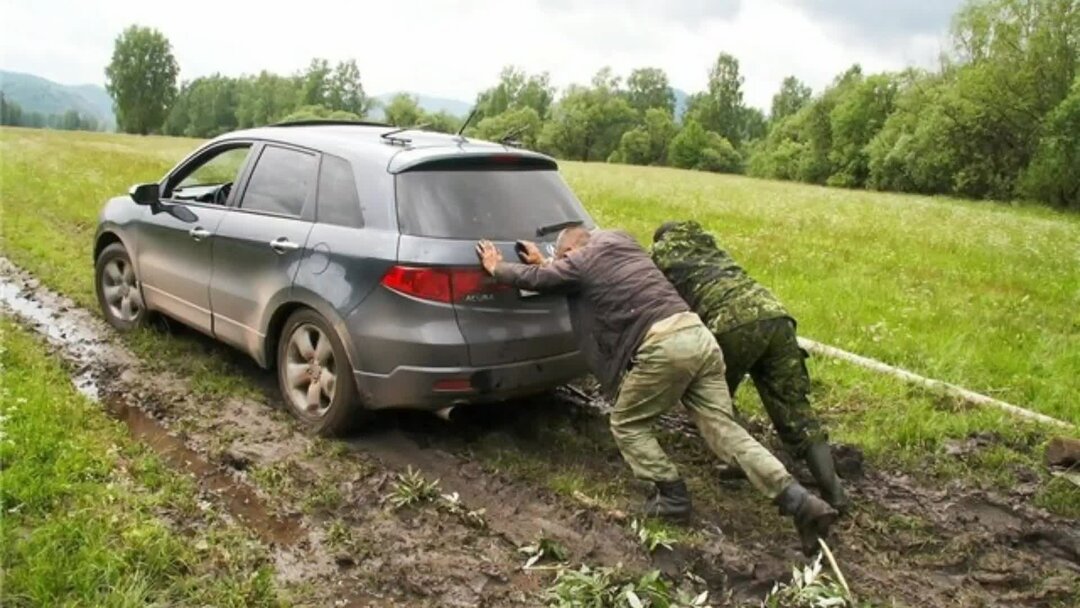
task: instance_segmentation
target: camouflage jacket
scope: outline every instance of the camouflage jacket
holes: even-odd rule
[[[680,294],[715,335],[755,321],[784,317],[791,318],[790,314],[772,293],[749,276],[728,253],[719,247],[712,236],[695,221],[679,222],[664,234],[653,246],[652,259]]]

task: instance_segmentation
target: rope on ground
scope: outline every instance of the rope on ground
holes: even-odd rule
[[[1071,429],[1074,425],[1058,419],[989,397],[943,381],[925,377],[894,366],[809,339],[798,337],[800,346],[810,352],[838,359],[930,389],[940,391],[976,405],[994,407],[1016,416],[1050,425]]]

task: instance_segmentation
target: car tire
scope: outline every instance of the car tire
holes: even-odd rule
[[[364,413],[350,365],[343,345],[337,334],[323,317],[313,310],[303,309],[292,314],[285,323],[277,344],[276,363],[279,388],[287,408],[310,431],[321,436],[334,436],[343,434],[356,426]]]
[[[142,293],[141,285],[126,249],[121,243],[113,243],[104,248],[95,261],[95,289],[100,308],[108,323],[121,332],[130,332],[144,325],[149,316]]]

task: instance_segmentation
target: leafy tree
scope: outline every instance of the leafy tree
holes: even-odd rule
[[[646,165],[662,165],[666,161],[668,145],[677,132],[677,128],[670,113],[666,109],[658,108],[649,108],[645,113],[644,124],[626,132],[621,137],[619,147],[608,159],[613,162]]]
[[[651,108],[658,108],[664,110],[673,115],[675,107],[675,97],[665,72],[658,68],[640,68],[632,71],[627,80],[626,93],[629,104],[642,115]]]
[[[498,141],[509,136],[521,142],[524,147],[529,148],[536,147],[541,127],[541,118],[535,109],[531,107],[522,107],[522,108],[506,111],[496,116],[488,117],[481,120],[470,134],[483,140]]]
[[[354,59],[338,63],[333,72],[328,78],[326,94],[327,107],[347,112],[360,117],[366,116],[371,107],[371,101],[366,95],[362,84],[358,67]]]
[[[477,119],[481,120],[502,114],[512,109],[531,108],[542,118],[546,117],[554,98],[554,88],[550,83],[550,78],[547,72],[529,76],[522,70],[513,66],[506,66],[500,73],[498,84],[478,94],[476,102]]]
[[[1080,211],[1080,75],[1074,81],[1070,94],[1047,118],[1040,141],[1033,160],[1022,177],[1022,192],[1032,198],[1048,202],[1054,206]]]
[[[237,128],[238,80],[217,74],[208,77],[198,78],[183,85],[163,128],[167,134],[194,137],[213,137]]]
[[[386,105],[384,109],[384,120],[391,125],[402,127],[409,127],[419,125],[422,121],[424,114],[422,110],[419,106],[417,98],[406,93],[399,93],[394,96]]]
[[[169,42],[161,33],[154,29],[132,25],[116,38],[112,58],[106,69],[106,89],[112,97],[119,129],[130,133],[147,134],[161,129],[177,91],[176,82],[179,70]]]
[[[866,148],[874,136],[880,131],[889,115],[893,112],[899,82],[894,76],[882,74],[868,77],[843,89],[837,97],[836,104],[829,114],[831,143],[828,159],[831,167],[831,175],[826,179],[829,185],[860,187],[865,185],[869,172],[869,153]]]
[[[281,119],[282,122],[287,122],[324,119],[352,121],[361,120],[358,115],[340,110],[335,110],[319,105],[307,105],[299,108]]]
[[[462,121],[460,118],[444,110],[434,113],[423,113],[419,122],[427,124],[429,130],[445,133],[456,133]]]
[[[623,133],[633,125],[638,115],[626,100],[620,89],[620,79],[614,76],[609,68],[603,68],[594,76],[591,87],[573,85],[567,89],[559,103],[553,109],[551,119],[544,125],[539,144],[541,148],[566,158],[589,161],[607,159],[618,145]]]
[[[721,172],[736,172],[739,168],[741,159],[734,147],[728,140],[717,133],[709,131],[696,121],[692,120],[686,122],[681,130],[672,140],[669,147],[668,160],[675,167]]]
[[[308,67],[300,76],[301,87],[299,101],[301,105],[310,106],[321,106],[328,107],[331,75],[332,71],[327,60],[320,58],[313,58]]]
[[[715,131],[735,145],[741,142],[744,131],[744,111],[742,87],[744,80],[740,73],[738,60],[730,54],[721,53],[710,70],[708,88],[706,92],[692,96],[688,101],[687,115],[690,119],[700,123],[706,130]]]
[[[246,128],[274,123],[280,120],[300,105],[301,85],[299,78],[282,76],[270,73],[264,70],[257,75],[242,78],[238,83],[236,117],[238,127]]]
[[[0,91],[0,125],[11,126],[23,126],[24,115],[20,105],[10,100]]]
[[[776,122],[796,113],[810,102],[812,92],[810,87],[803,83],[794,76],[788,76],[783,80],[779,92],[773,96],[770,117],[771,121]]]

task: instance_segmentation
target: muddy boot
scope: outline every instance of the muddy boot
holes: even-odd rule
[[[836,473],[834,462],[830,448],[827,443],[819,442],[810,445],[805,454],[805,460],[809,470],[819,486],[823,498],[840,513],[844,513],[850,508],[850,503],[843,488],[840,480]]]
[[[781,514],[793,517],[797,529],[804,554],[809,557],[815,554],[819,549],[817,538],[826,538],[830,527],[835,521],[838,516],[838,512],[824,501],[812,494],[797,482],[793,482],[776,498],[775,503],[779,506]]]
[[[657,490],[656,494],[647,500],[644,507],[644,514],[649,517],[659,517],[681,522],[686,522],[690,519],[691,507],[691,501],[689,493],[684,481],[680,479],[672,481],[655,481]]]

